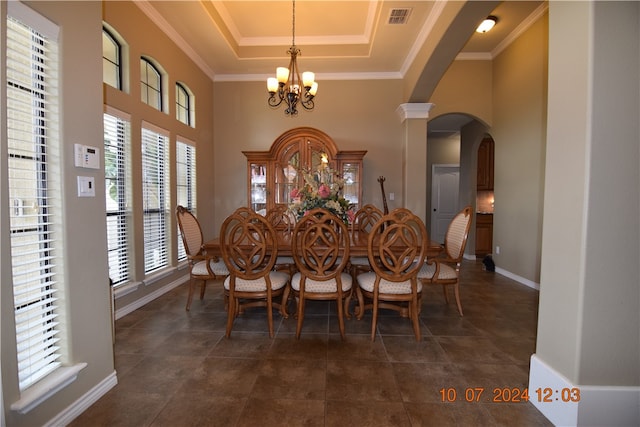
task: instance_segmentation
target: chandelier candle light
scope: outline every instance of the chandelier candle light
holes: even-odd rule
[[[292,39],[292,44],[287,52],[290,56],[289,68],[278,67],[276,71],[276,77],[270,77],[267,81],[267,86],[269,94],[268,103],[271,107],[277,107],[285,100],[287,107],[285,110],[285,115],[296,116],[298,112],[297,107],[298,101],[307,110],[313,110],[314,106],[313,98],[315,97],[318,87],[318,83],[314,81],[315,77],[314,73],[309,71],[303,72],[301,78],[297,63],[297,56],[301,53],[295,44],[295,0],[293,0]]]

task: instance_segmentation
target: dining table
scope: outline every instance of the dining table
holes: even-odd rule
[[[369,233],[365,231],[359,231],[355,230],[350,232],[350,242],[349,246],[350,256],[368,256],[368,251],[367,247],[368,243]],[[292,256],[292,233],[286,231],[278,230],[276,234],[277,239],[278,256]],[[208,254],[216,256],[221,256],[222,254],[219,236],[206,241],[203,245],[203,248]],[[443,246],[439,242],[428,240],[426,247],[426,258],[430,259],[439,256],[443,250]]]

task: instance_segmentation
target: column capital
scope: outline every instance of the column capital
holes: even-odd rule
[[[396,112],[400,118],[401,122],[403,122],[407,119],[425,119],[429,117],[429,111],[436,105],[432,103],[406,103],[400,104],[396,111]]]

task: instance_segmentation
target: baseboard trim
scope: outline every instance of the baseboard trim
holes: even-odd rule
[[[115,319],[119,319],[143,306],[170,291],[183,284],[189,280],[189,274],[187,273],[156,290],[115,311]]]
[[[510,272],[502,268],[496,266],[495,272],[526,286],[535,289],[539,291],[541,286],[537,283],[525,278]],[[480,259],[475,255],[465,253],[462,258],[469,260],[476,261]]]
[[[80,398],[61,412],[55,417],[46,423],[45,427],[65,426],[69,424],[110,390],[117,385],[117,376],[115,370],[113,372]]]
[[[586,427],[607,426],[611,427],[618,426],[623,427],[640,425],[640,387],[608,386],[583,386],[574,384],[539,358],[536,354],[532,354],[531,360],[529,382],[529,392],[530,400],[538,410],[556,426],[561,427],[577,426]],[[580,400],[576,402],[563,402],[561,397],[562,389],[567,389],[577,388],[580,393]],[[553,392],[551,402],[539,402],[537,388],[550,388]]]
[[[510,272],[499,267],[496,267],[495,271],[500,274],[504,276],[522,284],[528,287],[535,289],[539,291],[540,287],[539,283],[534,282],[530,280]]]

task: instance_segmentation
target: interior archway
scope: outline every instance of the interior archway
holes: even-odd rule
[[[460,112],[444,114],[429,121],[427,127],[427,159],[428,177],[426,198],[428,217],[426,221],[430,235],[434,234],[431,224],[433,212],[437,207],[432,206],[432,172],[435,165],[459,165],[458,209],[470,204],[475,212],[477,208],[478,149],[484,137],[490,133],[487,125],[472,115]],[[465,253],[470,257],[475,257],[476,235],[476,230],[474,225],[470,231]]]

